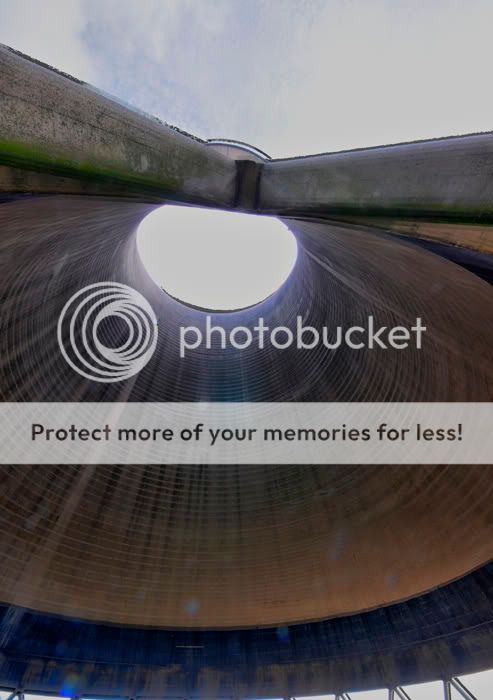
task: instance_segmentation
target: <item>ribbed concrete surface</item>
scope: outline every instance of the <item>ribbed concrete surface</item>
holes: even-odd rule
[[[18,467],[0,467],[2,483],[0,525],[2,532],[0,594],[2,601],[38,610],[82,618],[144,626],[210,628],[281,625],[356,612],[413,596],[466,573],[492,557],[493,525],[491,511],[493,468],[484,467],[161,467]]]
[[[492,557],[491,467],[133,467],[93,467],[3,467],[0,512],[2,536],[0,558],[7,563],[0,576],[0,600],[46,612],[142,626],[209,628],[279,625],[351,613],[409,598],[461,576]],[[0,380],[3,400],[414,400],[491,400],[493,383],[491,286],[441,258],[369,230],[323,222],[289,222],[301,245],[298,263],[286,285],[260,306],[220,318],[227,325],[250,325],[262,314],[267,324],[293,326],[299,313],[309,325],[354,325],[372,314],[381,325],[408,324],[420,314],[429,329],[422,351],[250,351],[239,353],[219,349],[179,359],[177,327],[183,323],[204,324],[204,314],[178,304],[151,283],[136,256],[134,232],[149,206],[102,199],[47,197],[8,202],[0,207],[0,255],[4,265]],[[65,364],[56,344],[56,319],[67,298],[84,284],[106,280],[125,282],[145,293],[159,318],[160,341],[152,362],[133,381],[111,386],[87,383]]]
[[[298,261],[287,283],[264,303],[237,313],[211,317],[228,328],[252,324],[261,315],[268,326],[279,325],[295,328],[297,315],[302,315],[307,325],[349,326],[367,323],[368,315],[373,314],[376,325],[410,325],[420,315],[428,327],[422,350],[328,350],[322,346],[304,352],[296,349],[259,351],[253,346],[241,352],[199,349],[183,360],[179,355],[179,326],[192,324],[204,328],[206,314],[183,306],[162,292],[148,277],[137,255],[134,235],[140,220],[153,208],[147,205],[85,197],[43,197],[7,203],[0,207],[0,252],[4,273],[0,286],[3,299],[0,319],[5,330],[0,339],[2,369],[0,395],[11,400],[238,400],[479,401],[491,399],[493,366],[491,351],[493,310],[491,287],[471,274],[437,256],[370,230],[323,222],[287,221],[301,243]],[[58,316],[68,298],[85,284],[109,280],[127,283],[143,293],[154,308],[160,327],[158,347],[152,360],[136,378],[122,385],[102,385],[88,382],[74,373],[60,355],[55,334]],[[110,330],[117,335],[123,330],[115,319]]]

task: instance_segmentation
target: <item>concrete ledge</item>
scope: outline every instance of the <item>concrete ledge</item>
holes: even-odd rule
[[[493,255],[493,225],[441,223],[379,218],[352,217],[343,220],[349,223],[355,223],[383,229],[387,231],[436,242],[445,243],[487,254]]]
[[[70,683],[73,695],[151,697],[170,699],[212,697],[231,700],[241,698],[284,698],[380,688],[449,678],[490,668],[493,625],[491,596],[492,566],[488,565],[466,577],[414,600],[364,614],[285,628],[238,630],[223,632],[143,629],[103,625],[41,615],[21,608],[0,606],[0,630],[4,634],[0,649],[0,682],[2,686],[57,694]],[[67,640],[64,645],[57,644],[60,639]]]

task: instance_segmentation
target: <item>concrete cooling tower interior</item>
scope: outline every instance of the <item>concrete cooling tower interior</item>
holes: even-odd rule
[[[2,402],[474,402],[493,400],[493,234],[493,133],[278,160],[240,142],[202,141],[117,102],[92,87],[0,45],[0,394]],[[6,465],[0,467],[0,698],[26,693],[74,697],[274,699],[386,689],[387,697],[403,698],[401,685],[440,681],[448,698],[460,690],[457,677],[493,668],[493,465]],[[429,342],[420,350],[307,350],[251,347],[239,354],[219,346],[179,358],[177,329],[184,325],[205,329],[206,313],[167,294],[151,279],[137,251],[138,225],[157,208],[174,204],[278,217],[295,236],[299,255],[284,285],[259,304],[230,313],[211,312],[226,328],[249,327],[261,313],[266,323],[294,330],[299,315],[307,325],[362,323],[370,314],[378,326],[408,325],[426,316]],[[57,322],[65,301],[83,285],[107,280],[138,289],[154,309],[160,331],[154,356],[138,375],[119,383],[96,383],[73,371],[57,349]],[[123,333],[119,318],[113,318],[105,331],[117,340]]]

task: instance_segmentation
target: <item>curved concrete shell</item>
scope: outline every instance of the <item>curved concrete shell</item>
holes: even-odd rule
[[[459,227],[459,242],[468,241],[475,226],[488,233],[493,206],[488,177],[493,161],[492,135],[280,162],[239,162],[8,50],[0,48],[0,183],[5,195],[0,205],[1,401],[487,401],[493,398],[493,310],[491,286],[464,268],[388,233],[410,220],[423,231],[429,226]],[[118,466],[5,466],[0,466],[0,683],[59,693],[72,677],[71,694],[117,693],[127,695],[282,697],[428,680],[493,665],[491,560],[493,555],[492,466]],[[312,326],[328,320],[338,326],[373,315],[382,325],[402,325],[426,315],[430,340],[421,351],[340,350],[215,352],[179,359],[177,327],[204,324],[206,315],[167,296],[149,278],[136,252],[135,229],[159,200],[281,214],[300,244],[298,260],[289,280],[263,304],[221,318],[224,325],[247,325],[259,316],[292,329],[299,314]],[[151,301],[162,330],[153,359],[137,377],[115,385],[94,384],[73,372],[57,351],[56,324],[64,303],[81,285],[107,280],[129,284]],[[26,120],[34,110],[41,128]]]

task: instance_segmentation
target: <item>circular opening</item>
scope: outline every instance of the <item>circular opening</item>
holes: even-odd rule
[[[168,294],[182,302],[205,310],[232,311],[252,306],[266,299],[285,282],[294,266],[297,255],[297,242],[291,231],[278,218],[200,208],[167,205],[154,211],[143,220],[138,230],[137,245],[141,259],[150,276]]]

